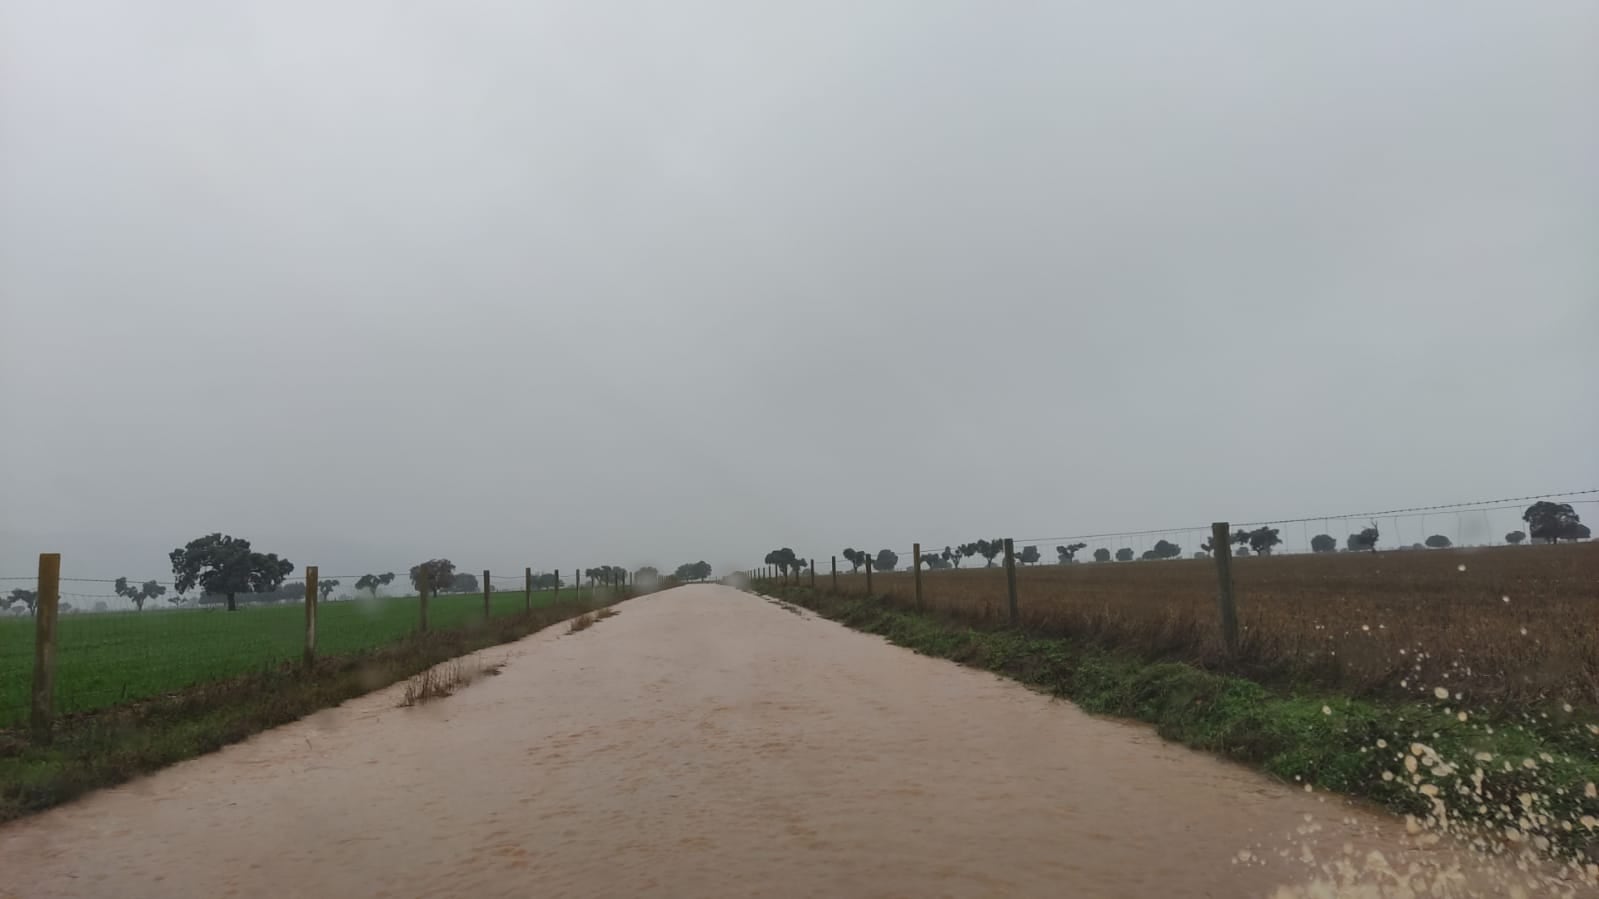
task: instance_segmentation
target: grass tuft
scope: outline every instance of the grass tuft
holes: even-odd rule
[[[450,696],[457,690],[469,685],[482,677],[497,675],[503,668],[503,663],[488,663],[457,658],[447,663],[430,668],[408,680],[400,706],[409,707],[432,700]]]

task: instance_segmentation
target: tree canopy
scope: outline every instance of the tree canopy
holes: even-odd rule
[[[1270,555],[1273,547],[1282,543],[1278,529],[1263,526],[1252,531],[1247,532],[1240,530],[1233,535],[1233,542],[1242,545],[1246,544],[1255,554],[1264,555]]]
[[[1102,547],[1095,550],[1093,556],[1096,562],[1110,562],[1112,558],[1112,554],[1110,550]]]
[[[411,568],[409,574],[412,585],[420,593],[423,589],[425,581],[428,590],[432,593],[447,592],[452,585],[455,577],[455,564],[449,560],[440,558],[421,563]]]
[[[159,597],[167,592],[167,588],[153,580],[147,581],[136,587],[132,586],[126,577],[119,577],[114,584],[115,593],[132,601],[138,611],[142,611],[143,605],[150,599]]]
[[[785,577],[792,571],[796,574],[805,568],[805,562],[797,556],[793,549],[785,547],[767,553],[764,560],[765,564],[776,566]]]
[[[1350,551],[1368,551],[1375,552],[1380,533],[1375,523],[1370,527],[1349,535],[1346,542],[1346,548]]]
[[[711,576],[712,568],[710,564],[702,560],[697,562],[680,565],[676,570],[675,575],[679,581],[702,581],[707,579]]]
[[[1507,544],[1516,545],[1521,543],[1527,539],[1526,533],[1520,530],[1514,530],[1505,534],[1504,538]]]
[[[1529,525],[1528,532],[1533,539],[1555,544],[1561,540],[1587,539],[1591,535],[1589,529],[1581,523],[1580,517],[1571,504],[1540,501],[1527,507],[1521,519]]]
[[[1447,536],[1435,534],[1426,538],[1425,542],[1425,546],[1431,548],[1447,548],[1453,545]]]
[[[368,573],[359,578],[355,585],[355,590],[367,590],[375,600],[379,588],[393,582],[395,575],[392,571],[381,574]]]
[[[877,571],[884,572],[893,571],[897,566],[899,559],[898,554],[888,549],[881,549],[873,562],[873,566]]]
[[[1319,534],[1311,539],[1311,549],[1317,553],[1326,553],[1335,552],[1337,548],[1337,540],[1330,535],[1326,534]]]
[[[1130,548],[1124,547],[1116,551],[1115,557],[1117,561],[1130,561],[1134,559],[1134,551]]]
[[[1032,565],[1038,563],[1041,559],[1041,555],[1037,547],[1033,545],[1024,546],[1017,558],[1022,565]]]
[[[994,558],[1004,551],[1004,541],[1000,537],[992,540],[985,539],[979,540],[969,545],[973,550],[973,554],[982,556],[985,560],[985,567],[992,567]]]
[[[0,599],[0,608],[8,609],[17,604],[25,606],[30,614],[34,613],[37,602],[37,591],[20,588],[16,588]]]
[[[450,579],[449,587],[442,589],[438,592],[447,592],[464,594],[478,593],[483,589],[477,575],[469,572],[455,572]]]
[[[852,565],[852,572],[858,572],[861,566],[868,564],[870,557],[868,553],[850,548],[845,548],[841,554]]]
[[[1143,554],[1142,558],[1146,560],[1158,560],[1175,558],[1181,555],[1181,547],[1161,538],[1154,547]]]
[[[190,541],[187,545],[173,550],[169,555],[175,580],[174,587],[180,594],[197,585],[206,592],[226,596],[228,611],[236,611],[235,594],[245,592],[265,593],[276,589],[295,568],[292,563],[273,554],[253,553],[249,540],[216,533]]]
[[[1082,549],[1086,548],[1087,544],[1079,542],[1056,547],[1059,564],[1068,564],[1075,561],[1075,554]]]

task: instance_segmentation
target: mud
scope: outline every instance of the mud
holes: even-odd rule
[[[479,656],[505,665],[501,674],[416,708],[399,708],[401,684],[136,782],[0,829],[0,896],[33,897],[880,896],[1266,897],[1283,888],[1338,895],[1310,881],[1346,865],[1344,891],[1376,865],[1442,895],[1468,895],[1444,850],[1404,849],[1400,823],[1164,742],[1145,726],[1098,719],[1000,678],[886,645],[881,641],[720,586],[686,587],[628,602],[617,616],[576,634],[561,626]]]

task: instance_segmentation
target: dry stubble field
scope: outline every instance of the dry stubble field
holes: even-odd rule
[[[1240,660],[1226,664],[1218,640],[1215,566],[1209,559],[1037,566],[1018,569],[1019,610],[1024,630],[1079,638],[1153,658],[1189,661],[1211,668],[1230,668],[1257,678],[1305,680],[1361,695],[1375,693],[1429,695],[1441,685],[1479,705],[1552,699],[1599,707],[1599,543],[1467,549],[1235,558],[1234,575],[1243,642]],[[1007,604],[1004,572],[997,567],[923,573],[924,602],[930,610],[984,627],[1004,624]],[[874,592],[909,607],[915,595],[911,572],[873,574]],[[840,573],[840,592],[864,592],[864,576]]]

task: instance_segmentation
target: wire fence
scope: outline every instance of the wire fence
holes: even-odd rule
[[[234,597],[235,611],[228,611],[228,597],[197,592],[177,593],[170,578],[59,577],[53,628],[54,661],[50,689],[52,713],[71,714],[162,696],[201,684],[273,668],[305,658],[309,646],[318,654],[338,655],[376,649],[425,629],[439,631],[473,627],[492,617],[508,616],[559,601],[593,600],[602,592],[630,585],[635,579],[619,566],[553,571],[519,567],[504,574],[457,572],[450,584],[428,596],[425,607],[404,566],[381,585],[382,572],[317,576],[314,636],[308,636],[306,584],[310,572],[267,593],[240,593]],[[35,686],[41,616],[34,613],[42,590],[37,575],[0,577],[0,710],[0,730],[18,726],[29,720]]]
[[[1599,544],[1569,518],[1559,546],[1530,538],[1551,532],[1521,519],[1531,502],[1552,501],[1577,511],[1599,501],[1599,489],[1564,493],[1352,514],[1229,523],[1224,526],[1225,561],[1212,552],[1216,525],[1081,533],[1069,536],[925,542],[898,549],[832,552],[796,569],[782,550],[742,574],[767,587],[814,585],[987,627],[1011,627],[1053,636],[1080,638],[1158,659],[1174,659],[1245,672],[1324,681],[1355,693],[1374,689],[1416,694],[1443,689],[1493,701],[1534,701],[1551,696],[1599,707]]]
[[[1279,542],[1268,547],[1271,555],[1323,552],[1478,547],[1535,541],[1522,517],[1531,502],[1552,501],[1571,505],[1580,511],[1599,507],[1599,488],[1583,490],[1384,510],[1231,522],[1235,530],[1271,529]],[[1132,561],[1209,556],[1211,523],[1129,530],[1094,531],[1063,535],[1013,538],[1018,553],[1026,555],[1031,547],[1038,555],[1023,565],[1092,561]],[[990,559],[972,551],[962,554],[957,551],[986,539],[991,546],[1000,538],[979,534],[965,534],[918,541],[928,568],[985,566],[998,558],[997,549]],[[909,570],[916,543],[898,543],[884,550],[864,543],[853,547],[885,562],[874,571]],[[1372,548],[1359,542],[1360,535],[1369,528],[1377,531],[1377,542]],[[1247,542],[1233,552],[1246,557],[1257,551]],[[845,559],[840,549],[840,564],[859,570]],[[758,567],[745,570],[747,575],[757,573]],[[1078,543],[1083,548],[1064,551]]]

